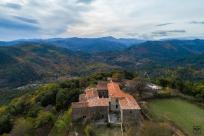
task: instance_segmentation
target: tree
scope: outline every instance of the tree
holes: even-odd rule
[[[62,89],[59,91],[58,92],[56,96],[56,110],[58,111],[64,108],[64,107],[66,103],[67,98],[66,95],[65,91]]]
[[[57,90],[53,89],[54,90],[50,90],[46,92],[40,97],[40,101],[42,106],[53,105],[55,105],[56,101],[56,96]]]
[[[23,118],[19,118],[15,123],[14,127],[11,132],[11,136],[32,136],[33,134],[33,126],[31,122]]]
[[[167,87],[169,83],[170,82],[166,79],[163,78],[159,79],[158,83],[159,81],[159,85],[161,85],[163,87]]]
[[[13,100],[12,101],[9,105],[8,108],[9,113],[13,115],[16,115],[28,113],[27,112],[30,107],[29,98],[27,95],[25,95],[19,98],[17,98]]]
[[[142,93],[146,90],[146,86],[147,82],[144,78],[138,77],[137,77],[133,79],[135,82],[135,89],[139,92],[139,96],[142,97]]]
[[[47,124],[54,124],[54,116],[51,112],[45,111],[40,111],[38,114],[38,116],[35,121],[35,128],[39,128],[42,127]]]
[[[199,84],[195,84],[195,90],[196,96],[204,98],[204,84],[202,83],[197,83]]]
[[[4,133],[7,133],[11,131],[12,127],[12,125],[11,120],[9,115],[1,115],[0,118],[0,135]]]

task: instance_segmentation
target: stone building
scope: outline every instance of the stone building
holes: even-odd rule
[[[139,117],[141,108],[140,107],[134,98],[134,97],[127,93],[126,93],[120,89],[119,84],[112,81],[108,82],[99,82],[96,87],[97,88],[89,88],[85,89],[84,93],[79,96],[79,102],[73,102],[72,105],[72,119],[75,121],[80,119],[93,120],[102,120],[106,122],[116,124],[118,123],[137,120]]]

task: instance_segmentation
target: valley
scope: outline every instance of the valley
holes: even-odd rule
[[[203,48],[204,40],[195,40],[185,41],[173,40],[171,41],[150,41],[139,44],[126,46],[126,44],[123,45],[124,49],[120,51],[113,49],[114,51],[97,52],[81,51],[77,49],[72,50],[59,47],[51,43],[51,44],[34,42],[19,42],[10,46],[0,45],[0,54],[1,58],[0,63],[0,86],[1,88],[10,86],[15,87],[38,81],[49,81],[55,80],[61,77],[68,78],[75,76],[87,75],[94,72],[101,72],[116,69],[122,69],[138,73],[143,75],[145,72],[149,73],[149,76],[154,77],[161,75],[166,75],[166,69],[173,71],[178,68],[191,69],[197,73],[196,77],[202,80],[204,75],[203,74],[204,61],[203,56],[204,50]],[[97,50],[100,50],[96,42],[94,47],[93,43],[82,45],[87,49],[97,48]],[[114,47],[116,48],[120,48],[120,44]],[[105,42],[108,46],[111,43]],[[87,39],[91,41],[93,39]],[[121,41],[117,42],[121,44]]]

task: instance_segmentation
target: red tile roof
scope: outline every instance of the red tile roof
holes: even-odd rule
[[[124,92],[120,89],[119,84],[112,82],[111,82],[107,84],[107,86],[108,92],[110,98],[101,98],[99,98],[98,93],[96,88],[88,88],[86,89],[84,94],[80,95],[80,101],[78,102],[72,103],[72,107],[75,108],[92,107],[109,106],[109,103],[111,97],[112,98],[119,98],[119,104],[121,109],[141,109],[140,107],[134,98],[134,97]]]
[[[103,107],[107,106],[108,108],[109,104],[109,99],[107,98],[99,98],[101,99],[97,98],[93,98],[95,99],[88,99],[87,101],[79,102],[73,102],[72,104],[72,108],[78,108],[93,107]]]
[[[72,102],[71,107],[74,108],[84,108],[88,107],[88,102]]]
[[[92,107],[105,106],[109,106],[109,99],[107,98],[96,98],[94,99],[89,99],[88,102],[88,107]]]
[[[119,100],[119,104],[121,109],[142,109],[140,107],[134,98],[134,97],[128,94],[126,94],[125,98]]]
[[[97,90],[107,90],[107,82],[103,81],[99,81],[101,82],[98,82],[97,87],[96,85]]]
[[[119,102],[121,109],[140,109],[140,108],[138,104],[134,98],[134,97],[122,91],[117,83],[111,82],[109,84],[108,82],[108,86],[107,84],[108,88],[109,96],[113,97],[120,98],[119,101]]]
[[[85,95],[86,99],[98,98],[98,96],[99,98],[98,93],[96,88],[87,88],[85,91]]]
[[[111,82],[107,84],[108,89],[109,97],[116,97],[120,98],[121,97],[125,97],[125,93],[121,90],[118,84],[113,82]]]

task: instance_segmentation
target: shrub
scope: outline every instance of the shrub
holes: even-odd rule
[[[40,101],[42,106],[55,105],[56,101],[56,98],[57,90],[53,89],[55,90],[50,90],[46,92],[43,94],[42,95],[40,98]]]
[[[33,135],[33,126],[31,122],[23,118],[19,118],[21,119],[16,120],[15,124],[11,132],[11,136],[29,136]]]
[[[37,104],[34,105],[31,105],[33,106],[29,109],[28,114],[29,117],[37,117],[38,112],[43,108]]]
[[[59,90],[56,96],[56,110],[58,111],[64,108],[67,98],[65,91],[61,89],[60,92]]]
[[[0,118],[0,135],[4,133],[7,133],[11,131],[12,127],[12,125],[11,120],[9,115],[1,115]]]
[[[38,116],[35,121],[35,128],[39,128],[47,124],[54,124],[54,115],[50,112],[44,111],[40,111],[38,114]]]
[[[92,127],[90,126],[92,125],[87,124],[84,129],[85,136],[95,136],[95,134]]]
[[[19,98],[15,99],[9,104],[8,109],[9,113],[13,115],[16,115],[28,113],[27,112],[30,107],[30,104],[28,98],[29,100],[29,97],[25,95],[26,96],[23,96]]]
[[[66,111],[62,117],[56,121],[54,126],[50,135],[52,136],[53,134],[53,136],[60,135],[66,135],[66,132],[70,129],[71,119],[71,112],[72,114],[71,108],[67,111]]]

